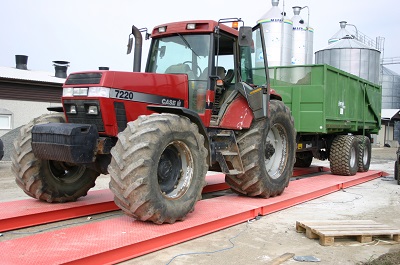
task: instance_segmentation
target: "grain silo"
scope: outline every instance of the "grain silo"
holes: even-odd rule
[[[284,12],[278,7],[279,0],[272,0],[272,8],[259,19],[258,21],[261,25],[265,38],[265,45],[267,52],[268,59],[268,63],[270,66],[274,66],[291,65],[292,45],[292,40],[293,24],[291,20],[286,17]]]
[[[300,12],[302,9],[302,7],[297,6],[293,7],[294,16],[291,19],[293,23],[292,42],[292,64],[296,65],[313,64],[313,29],[309,25],[309,21],[305,22],[303,18],[300,16]]]
[[[380,52],[376,49],[372,48],[355,39],[354,36],[346,34],[346,35],[328,45],[327,47],[315,53],[315,60],[316,64],[327,64],[335,67],[350,73],[379,85]],[[346,28],[341,25],[341,29],[335,36]]]
[[[400,75],[392,71],[386,67],[382,65],[382,73],[381,77],[382,83],[382,109],[400,109]]]

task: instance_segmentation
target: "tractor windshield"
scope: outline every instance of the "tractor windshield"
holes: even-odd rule
[[[207,86],[207,81],[208,73],[204,73],[208,69],[210,49],[210,35],[187,35],[177,34],[177,35],[156,39],[153,42],[149,57],[149,62],[147,72],[160,73],[178,74],[180,73],[187,74],[189,82],[189,108],[200,112],[204,112],[204,106],[196,106],[194,97],[195,93],[194,90],[201,89],[205,89]]]

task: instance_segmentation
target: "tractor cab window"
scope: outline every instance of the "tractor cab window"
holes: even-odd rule
[[[260,28],[259,27],[253,31],[252,40],[253,38],[253,45],[248,47],[240,47],[240,68],[242,80],[247,83],[259,86],[267,84],[266,65],[263,50],[263,44],[261,36]]]
[[[204,107],[197,106],[196,101],[196,91],[200,88],[206,89],[208,80],[208,68],[210,49],[210,35],[186,35],[178,34],[178,35],[156,39],[153,44],[149,59],[149,64],[147,72],[177,74],[185,74],[188,76],[189,84],[189,108],[198,112],[204,112]]]

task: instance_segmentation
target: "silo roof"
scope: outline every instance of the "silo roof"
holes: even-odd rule
[[[355,39],[349,38],[344,38],[330,44],[321,50],[340,49],[361,49],[376,50],[378,53],[379,51],[370,47]]]
[[[394,76],[398,76],[400,75],[395,72],[391,70],[386,67],[382,66],[382,73],[383,75]]]

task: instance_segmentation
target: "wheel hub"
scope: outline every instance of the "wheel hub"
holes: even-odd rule
[[[181,162],[176,149],[172,147],[168,147],[161,156],[160,161],[158,167],[158,181],[162,192],[167,194],[171,192],[174,188],[180,176]]]
[[[193,171],[194,163],[192,155],[188,146],[184,142],[180,141],[174,141],[167,146],[164,150],[160,158],[158,165],[157,174],[159,187],[162,194],[166,197],[170,199],[175,199],[180,197],[184,195],[189,188],[193,177]]]
[[[265,159],[270,159],[275,153],[275,149],[273,145],[269,142],[267,142],[265,148]]]

